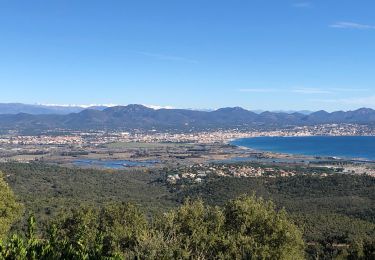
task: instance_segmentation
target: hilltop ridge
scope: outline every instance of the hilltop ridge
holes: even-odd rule
[[[0,115],[0,121],[1,129],[49,129],[53,128],[72,129],[110,129],[114,130],[123,129],[133,129],[148,130],[152,129],[161,130],[184,130],[219,129],[237,128],[241,129],[263,127],[282,127],[308,125],[338,123],[350,123],[371,125],[375,124],[375,110],[368,108],[362,108],[352,111],[338,111],[330,113],[322,110],[307,115],[302,113],[271,112],[267,111],[258,114],[240,107],[232,107],[222,108],[212,111],[201,111],[182,109],[153,109],[142,105],[134,104],[124,106],[118,106],[110,107],[100,110],[89,108],[76,113],[72,113],[64,115],[58,114],[49,114],[35,115],[24,113]]]

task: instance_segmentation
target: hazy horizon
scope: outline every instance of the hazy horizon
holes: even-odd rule
[[[257,113],[268,112],[274,112],[293,113],[297,112],[299,113],[308,114],[323,110],[330,113],[334,112],[343,111],[347,112],[349,111],[353,111],[361,109],[367,109],[370,107],[358,107],[353,109],[343,110],[328,110],[320,109],[316,110],[300,109],[293,110],[287,109],[277,109],[269,110],[257,109],[253,109],[245,107],[237,106],[221,107],[207,108],[209,107],[203,108],[181,107],[163,106],[151,104],[138,104],[134,103],[124,104],[50,104],[36,103],[32,104],[16,102],[2,103],[0,101],[0,108],[8,105],[9,107],[14,106],[27,106],[49,108],[53,109],[54,108],[65,109],[69,112],[69,109],[79,108],[83,110],[88,109],[96,108],[101,109],[119,106],[139,105],[157,110],[162,109],[178,109],[200,111],[204,111],[209,112],[225,108],[234,108],[239,107],[244,109],[250,111]],[[0,109],[0,115],[2,112]],[[74,112],[79,112],[78,110]]]

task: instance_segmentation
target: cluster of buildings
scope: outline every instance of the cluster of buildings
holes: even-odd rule
[[[355,163],[351,164],[333,165],[327,165],[323,166],[323,167],[332,169],[338,172],[340,172],[346,174],[350,174],[367,175],[375,178],[375,165],[363,164],[353,164]]]
[[[242,177],[248,178],[265,177],[273,178],[280,177],[289,177],[294,176],[298,173],[293,170],[288,170],[277,168],[273,168],[256,166],[248,165],[226,164],[211,164],[209,165],[197,164],[175,170],[167,175],[167,182],[170,184],[177,184],[186,182],[201,183],[208,178],[213,177],[235,177],[239,178]]]
[[[13,135],[0,137],[0,144],[27,144],[31,145],[46,144],[53,144],[57,145],[61,144],[98,145],[115,142],[131,142],[154,143],[168,142],[179,143],[224,143],[234,139],[264,136],[303,136],[326,135],[336,136],[365,135],[375,135],[375,129],[365,125],[347,124],[323,124],[325,125],[305,126],[281,129],[273,130],[262,130],[256,129],[242,130],[236,129],[181,133],[163,133],[154,131],[148,132],[117,132],[95,131],[87,132],[73,131],[64,133],[60,135],[52,135],[48,133],[44,135],[34,136],[29,136]]]
[[[244,138],[253,136],[252,132],[243,132],[236,130],[221,130],[217,131],[205,131],[201,132],[179,133],[160,133],[156,132],[140,133],[111,133],[112,137],[116,137],[116,141],[121,142],[131,142],[154,143],[217,143],[222,143],[232,139]]]
[[[330,165],[322,166],[328,170],[326,171],[312,171],[309,173],[292,169],[277,167],[262,166],[254,164],[235,164],[196,164],[175,169],[167,173],[167,182],[171,185],[189,183],[202,183],[210,178],[217,177],[253,178],[262,177],[272,178],[281,177],[291,177],[297,175],[305,175],[310,174],[317,175],[320,177],[326,177],[334,172],[336,172],[339,167],[341,172],[345,174],[365,175],[375,177],[375,167],[370,167],[367,165],[356,165],[350,164],[343,166],[338,166]]]
[[[0,144],[27,145],[74,145],[81,144],[84,142],[82,137],[81,136],[71,135],[61,135],[55,136],[44,135],[40,136],[18,136],[4,137],[0,138]]]
[[[167,183],[173,185],[192,183],[199,184],[206,181],[210,178],[219,177],[248,178],[267,177],[267,178],[286,177],[291,177],[297,175],[308,175],[304,172],[297,172],[296,170],[279,168],[280,167],[262,167],[250,164],[246,165],[236,164],[211,164],[209,165],[199,164],[183,167],[173,170],[167,174]],[[375,168],[371,168],[366,166],[360,165],[355,166],[349,165],[343,168],[342,173],[349,174],[353,174],[366,175],[371,177],[375,177]],[[326,177],[330,174],[327,172],[312,172],[309,174],[318,174],[319,177]],[[334,167],[325,166],[325,168],[329,168],[333,169]]]
[[[146,133],[113,133],[112,136],[117,137],[117,141],[130,142],[144,142],[148,143],[157,142],[168,142],[213,143],[224,143],[234,139],[255,137],[264,136],[349,136],[362,135],[371,136],[375,135],[375,129],[365,125],[349,124],[322,124],[324,125],[306,126],[272,130],[257,130],[259,129],[241,130],[237,129],[227,130],[209,131],[185,133],[160,133],[156,132]]]
[[[324,125],[305,126],[295,127],[289,130],[282,130],[274,131],[267,134],[274,134],[277,136],[375,136],[375,129],[370,127],[366,125],[348,124],[322,124]]]

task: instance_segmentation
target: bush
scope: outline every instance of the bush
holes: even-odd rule
[[[8,233],[11,226],[21,215],[22,209],[21,205],[17,202],[13,193],[6,182],[4,181],[2,173],[0,171],[0,240],[5,238],[3,237]]]
[[[158,217],[153,221],[148,221],[138,208],[130,204],[112,204],[100,209],[85,207],[78,209],[72,210],[59,218],[50,226],[48,234],[41,238],[35,238],[35,221],[32,216],[29,221],[29,229],[23,239],[15,234],[1,250],[1,256],[7,259],[152,259],[303,259],[304,245],[299,231],[288,219],[285,211],[277,212],[271,202],[267,202],[252,197],[244,197],[228,202],[224,208],[207,206],[201,201],[187,201],[180,207]]]

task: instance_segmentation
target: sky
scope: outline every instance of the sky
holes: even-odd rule
[[[100,0],[0,0],[0,103],[18,102],[32,104],[142,104],[180,108],[213,108],[239,106],[254,110],[350,110],[362,107],[375,108],[375,0],[157,0]]]

